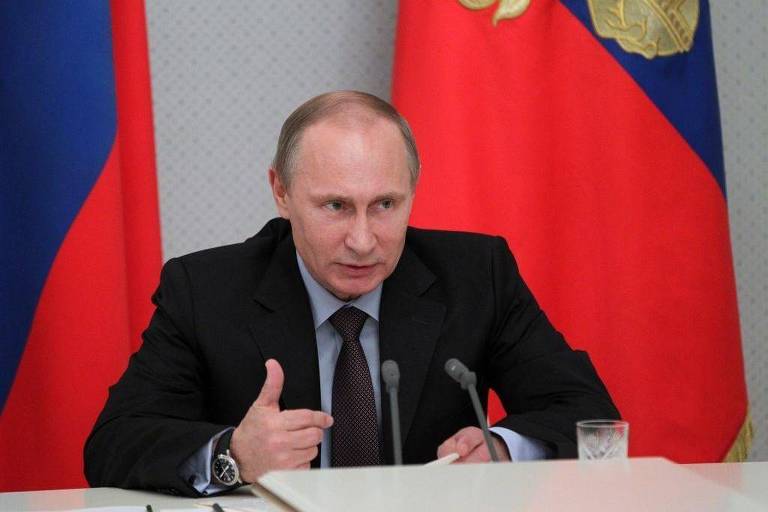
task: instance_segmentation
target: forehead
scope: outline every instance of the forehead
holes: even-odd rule
[[[330,142],[341,143],[353,140],[362,141],[370,138],[383,139],[387,142],[399,142],[405,150],[405,144],[397,124],[393,121],[375,112],[363,109],[358,107],[338,112],[317,121],[306,127],[299,141],[299,152],[307,146],[311,146],[313,142],[321,140],[325,146]],[[315,151],[322,150],[323,146],[312,146]]]
[[[318,122],[307,127],[300,140],[295,165],[295,180],[303,175],[313,181],[335,178],[342,178],[354,180],[370,180],[378,178],[397,178],[401,175],[410,181],[407,154],[403,137],[397,125],[391,120],[375,115],[363,116],[335,116]]]

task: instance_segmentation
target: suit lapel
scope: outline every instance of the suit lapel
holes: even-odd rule
[[[381,362],[392,358],[400,367],[399,403],[402,441],[405,443],[417,409],[437,340],[440,333],[446,309],[443,304],[422,296],[434,281],[435,277],[413,253],[406,247],[395,271],[384,283],[380,311],[379,337]],[[391,422],[386,389],[382,382],[382,405],[386,460],[392,462]]]
[[[299,272],[292,240],[290,237],[280,241],[265,275],[257,289],[254,299],[261,307],[256,308],[255,317],[251,324],[251,329],[264,359],[274,358],[282,365],[285,375],[285,381],[281,401],[281,407],[287,409],[309,408],[316,411],[321,409],[317,348],[309,299]]]

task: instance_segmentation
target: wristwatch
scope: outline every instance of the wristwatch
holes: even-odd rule
[[[231,487],[243,484],[240,475],[238,465],[230,453],[229,447],[233,430],[229,430],[222,435],[217,443],[213,457],[211,469],[213,479],[216,483]]]

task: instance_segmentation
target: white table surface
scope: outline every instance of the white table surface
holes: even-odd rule
[[[768,511],[768,504],[739,490],[702,476],[696,471],[660,458],[636,458],[627,460],[599,461],[543,461],[503,464],[457,465],[425,468],[417,466],[346,469],[329,469],[317,473],[276,471],[259,478],[259,482],[284,501],[302,512],[335,512],[341,510],[362,510],[373,512],[433,510],[437,512],[460,511],[486,512],[507,511],[587,511],[604,510],[628,512],[665,511],[685,512],[720,511]]]
[[[504,465],[508,468],[487,468],[481,471],[495,479],[505,471],[505,488],[514,491],[513,503],[505,502],[505,510],[519,509],[510,505],[525,504],[520,510],[692,510],[700,511],[768,510],[768,462],[678,465],[646,459],[630,459],[632,470],[617,471],[606,466],[590,466],[585,469],[578,461],[551,461]],[[0,511],[57,511],[123,505],[143,506],[150,503],[156,512],[165,509],[190,509],[201,503],[217,502],[226,508],[228,504],[247,504],[251,507],[262,510],[274,510],[259,498],[253,497],[247,488],[242,488],[232,495],[195,499],[175,497],[152,492],[133,491],[111,488],[94,488],[25,492],[0,493]],[[467,470],[455,465],[448,473],[431,473],[442,482],[439,493],[454,504],[446,508],[432,507],[435,512],[458,509],[460,497],[467,495],[462,488],[470,489],[482,475],[473,475],[474,484],[458,485],[444,485],[449,478]],[[621,483],[602,500],[598,495],[606,489],[590,488],[590,482],[611,481]],[[301,472],[307,482],[323,480],[342,470]],[[669,505],[662,508],[647,508],[653,501]],[[363,494],[372,490],[358,487]],[[494,505],[492,498],[485,505]],[[355,476],[349,483],[354,486]]]
[[[244,499],[252,506],[258,509],[273,510],[267,507],[262,499],[253,495],[248,488],[244,487],[224,496],[197,499],[178,497],[152,492],[103,487],[104,488],[93,488],[0,493],[0,512],[47,511],[56,511],[113,506],[141,506],[152,505],[154,512],[169,509],[193,509],[199,504],[216,502],[225,507],[229,503],[242,503]],[[203,512],[207,509],[199,508]]]
[[[692,464],[683,466],[699,475],[712,481],[746,495],[764,505],[768,511],[768,462],[747,462],[745,463]]]

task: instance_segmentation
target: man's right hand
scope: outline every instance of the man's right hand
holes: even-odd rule
[[[330,427],[333,423],[332,417],[324,412],[305,409],[280,411],[279,400],[283,388],[284,374],[280,365],[274,358],[265,362],[267,376],[259,395],[233,433],[230,444],[230,454],[237,461],[242,481],[253,482],[268,470],[307,468],[318,453],[318,446],[322,439],[323,429]]]

